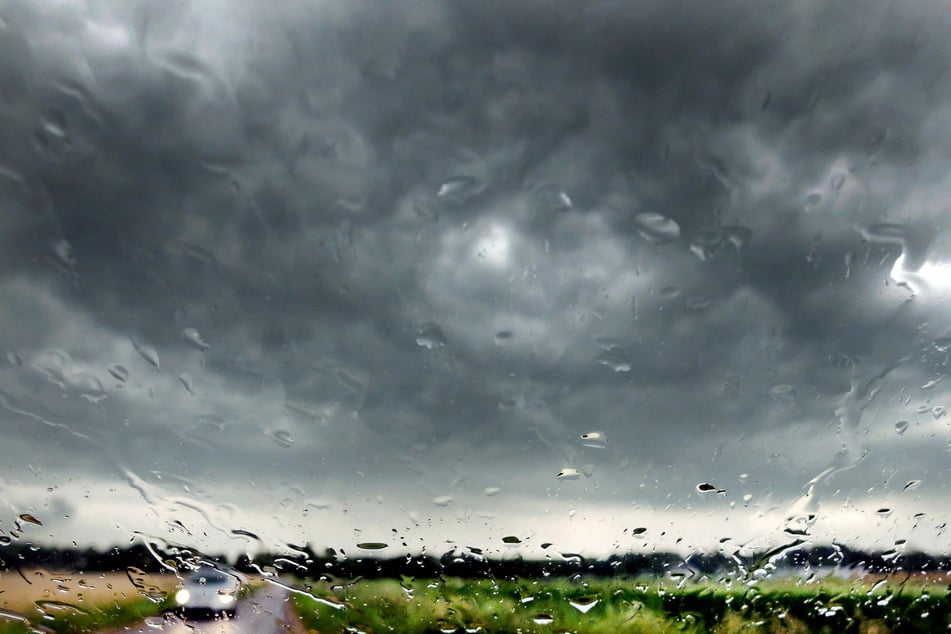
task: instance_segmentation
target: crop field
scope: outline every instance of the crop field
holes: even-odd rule
[[[87,574],[59,573],[39,569],[30,571],[0,573],[0,634],[31,631],[28,625],[41,626],[57,632],[90,632],[138,621],[161,610],[167,593],[178,581],[173,575],[153,575],[132,569],[127,573],[111,572],[107,573],[93,572]]]
[[[346,602],[345,610],[336,610],[304,595],[295,596],[295,606],[309,632],[339,632],[351,628],[367,632],[576,632],[580,633],[741,632],[853,632],[870,634],[946,631],[951,623],[947,579],[896,577],[855,580],[829,579],[815,585],[796,581],[768,581],[752,585],[711,581],[685,585],[655,580],[596,579],[588,581],[562,579],[514,580],[468,580],[449,578],[430,580],[366,580],[330,586],[324,581],[312,584],[313,596]]]

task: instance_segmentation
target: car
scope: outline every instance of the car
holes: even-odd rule
[[[238,596],[241,586],[239,578],[235,575],[211,566],[202,566],[187,576],[182,586],[173,596],[177,612],[186,617],[207,617],[214,618],[222,616],[235,617]]]

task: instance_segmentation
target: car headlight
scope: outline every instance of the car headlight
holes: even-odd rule
[[[218,600],[221,604],[226,605],[231,603],[235,601],[235,597],[234,594],[228,593],[219,593],[217,596]]]
[[[190,592],[186,589],[180,589],[175,595],[175,600],[180,606],[188,602],[190,598]]]

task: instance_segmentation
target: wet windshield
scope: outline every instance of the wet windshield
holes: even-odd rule
[[[121,625],[171,627],[179,622],[169,596],[201,561],[214,561],[248,575],[240,603],[202,606],[239,624],[253,601],[310,629],[540,631],[621,631],[619,622],[706,631],[780,619],[807,627],[946,628],[949,550],[947,494],[951,352],[948,156],[951,149],[950,14],[941,3],[838,2],[439,2],[7,0],[0,16],[0,626],[110,628],[118,623],[96,615],[119,594],[146,606]]]

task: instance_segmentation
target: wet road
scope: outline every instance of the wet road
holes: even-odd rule
[[[214,620],[201,620],[183,619],[170,615],[166,617],[152,617],[142,624],[118,631],[136,634],[154,634],[161,632],[180,634],[252,634],[285,633],[289,631],[289,624],[285,617],[289,592],[283,588],[268,584],[253,595],[238,602],[236,616],[230,619]]]

